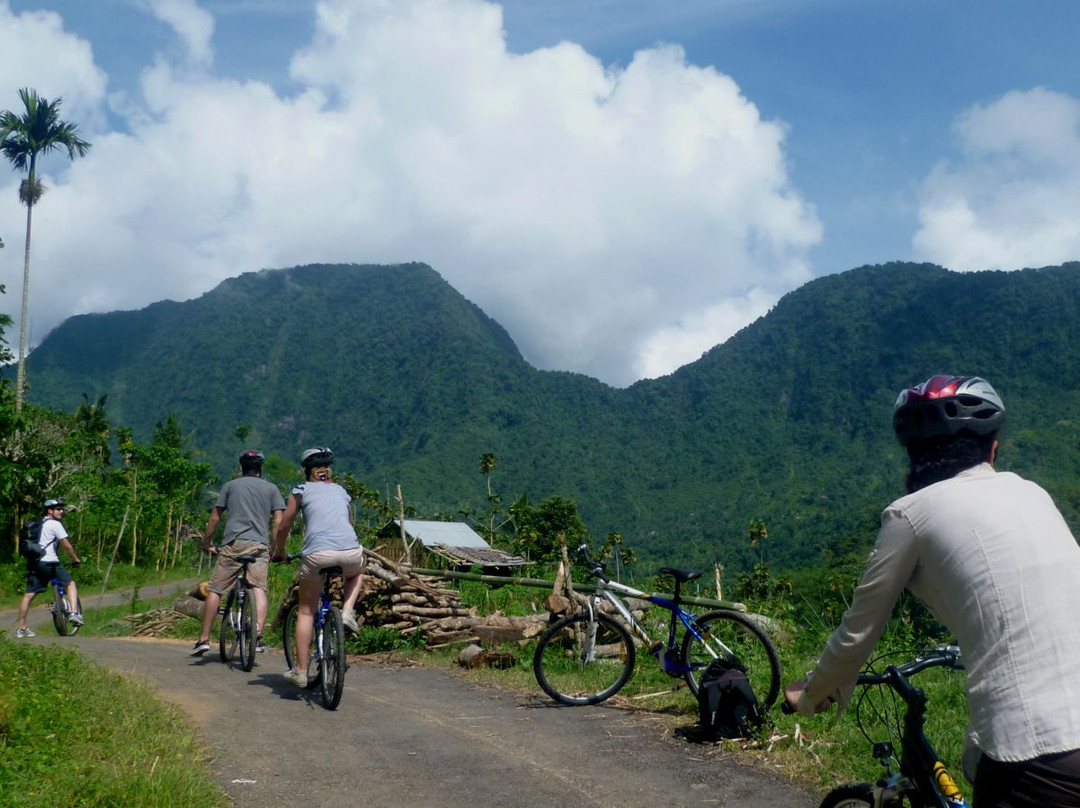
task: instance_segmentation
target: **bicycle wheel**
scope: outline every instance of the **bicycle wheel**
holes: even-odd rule
[[[70,624],[68,617],[69,610],[67,597],[62,588],[53,585],[53,603],[51,608],[54,627],[60,636],[68,636],[74,633],[75,627]]]
[[[346,658],[344,628],[340,608],[331,606],[326,616],[322,634],[322,651],[319,658],[320,688],[323,703],[326,709],[335,710],[341,699],[347,662]]]
[[[297,667],[297,657],[295,645],[295,629],[299,606],[294,604],[287,613],[283,623],[283,632],[282,639],[287,668],[292,669]],[[317,656],[315,652],[316,632],[313,625],[311,644],[309,648],[308,661],[309,682],[308,687],[313,687],[319,680],[318,670],[316,662]]]
[[[246,589],[243,594],[240,612],[240,629],[238,633],[241,666],[243,671],[248,672],[254,667],[257,648],[257,619],[254,589]]]
[[[635,646],[629,633],[623,625],[605,614],[597,614],[595,622],[591,622],[583,611],[559,620],[541,635],[534,654],[533,670],[540,687],[554,700],[567,705],[597,704],[609,698],[619,691],[631,677],[635,662]]]
[[[239,642],[239,629],[241,622],[240,605],[235,588],[230,590],[221,620],[219,639],[219,649],[220,657],[223,662],[229,663],[236,654]]]
[[[850,783],[838,787],[829,792],[820,804],[820,808],[873,808],[874,802],[873,787],[868,783]],[[899,808],[902,803],[889,803]]]
[[[684,676],[689,688],[696,697],[700,673],[712,659],[724,658],[737,663],[744,669],[762,710],[767,709],[775,703],[780,690],[780,663],[775,649],[765,633],[747,617],[732,611],[711,612],[696,619],[697,628],[704,638],[701,642],[689,630],[684,634],[682,644],[683,659],[693,668]]]

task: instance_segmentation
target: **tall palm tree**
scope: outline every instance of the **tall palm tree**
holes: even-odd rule
[[[18,365],[16,385],[16,411],[21,410],[24,395],[32,220],[33,207],[40,199],[45,189],[36,174],[38,156],[65,148],[71,161],[86,154],[91,144],[77,136],[77,125],[60,119],[59,112],[62,99],[58,97],[51,101],[40,97],[35,90],[24,88],[18,91],[26,111],[21,115],[8,111],[0,112],[0,150],[16,170],[28,172],[19,189],[19,198],[27,208],[27,215]]]

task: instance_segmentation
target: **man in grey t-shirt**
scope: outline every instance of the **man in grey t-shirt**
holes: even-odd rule
[[[256,450],[247,450],[238,458],[244,476],[229,481],[222,488],[204,532],[204,551],[218,557],[209,584],[209,591],[204,605],[201,633],[189,655],[200,656],[210,648],[209,635],[223,595],[234,585],[243,567],[236,559],[243,555],[254,555],[257,561],[249,566],[249,579],[254,587],[259,640],[258,649],[263,650],[261,639],[267,612],[267,575],[268,571],[271,515],[275,531],[281,521],[285,506],[284,499],[276,486],[262,478],[263,454]],[[215,548],[211,543],[221,518],[227,510],[229,514],[221,545]]]

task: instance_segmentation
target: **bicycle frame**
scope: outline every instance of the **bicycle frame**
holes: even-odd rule
[[[699,640],[703,640],[703,634],[698,630],[696,620],[692,614],[682,609],[675,600],[659,594],[647,593],[615,581],[599,579],[596,590],[585,603],[591,622],[594,617],[597,600],[602,596],[616,611],[631,630],[660,662],[661,669],[673,676],[679,676],[703,666],[688,664],[682,660],[680,652],[676,645],[676,619]],[[639,621],[635,619],[629,608],[616,594],[645,600],[669,612],[672,616],[668,628],[668,637],[666,645],[661,641],[654,641]]]
[[[907,706],[900,739],[901,749],[898,771],[893,772],[890,763],[895,754],[890,742],[874,744],[874,756],[890,770],[888,776],[874,785],[873,790],[876,805],[892,805],[901,793],[920,802],[912,804],[929,808],[968,808],[968,804],[954,780],[923,731],[926,721],[927,697],[921,689],[911,684],[907,678],[929,667],[943,666],[954,668],[959,667],[959,650],[951,647],[901,666],[890,665],[883,674],[862,674],[859,678],[859,685],[879,685],[891,688]]]

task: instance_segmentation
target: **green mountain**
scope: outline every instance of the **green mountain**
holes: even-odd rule
[[[499,458],[491,483],[509,499],[524,491],[533,502],[556,493],[575,499],[594,536],[617,530],[644,560],[745,566],[760,555],[779,567],[818,563],[862,546],[872,537],[881,507],[900,492],[904,463],[890,432],[891,406],[898,389],[937,372],[980,373],[995,383],[1010,409],[1000,466],[1026,473],[1048,486],[1076,527],[1080,520],[1080,264],[1017,272],[954,273],[931,265],[895,264],[866,267],[816,280],[784,297],[770,313],[673,375],[617,390],[580,374],[538,371],[525,362],[507,332],[425,265],[313,266],[246,274],[186,303],[162,302],[138,311],[71,317],[29,356],[30,401],[67,410],[107,393],[110,418],[146,440],[155,423],[175,411],[221,472],[227,474],[239,449],[235,426],[254,424],[248,443],[293,459],[305,445],[330,444],[341,459],[341,469],[386,492],[401,484],[407,500],[427,514],[486,503],[478,459],[487,451]],[[765,548],[747,546],[749,520],[763,519],[771,532]]]

